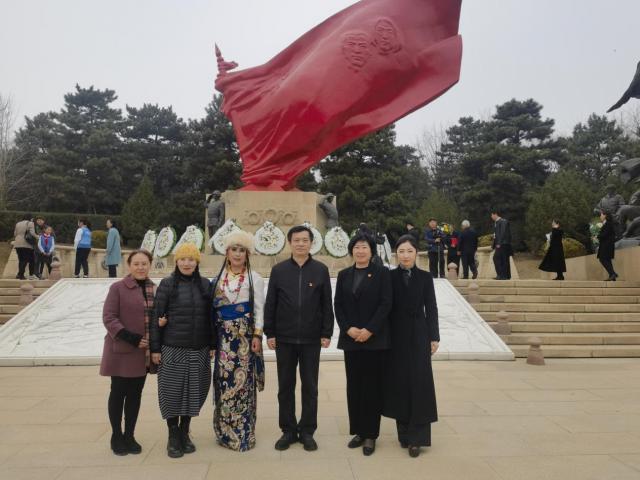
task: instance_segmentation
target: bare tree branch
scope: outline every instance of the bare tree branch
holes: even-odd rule
[[[16,204],[18,199],[16,196],[26,185],[29,178],[29,170],[23,157],[15,147],[14,140],[14,135],[15,115],[13,109],[12,98],[0,95],[0,210],[4,210],[10,208]]]

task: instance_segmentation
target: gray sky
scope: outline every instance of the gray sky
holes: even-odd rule
[[[0,94],[12,96],[18,115],[23,116],[62,108],[64,94],[73,90],[75,84],[115,89],[119,97],[117,107],[140,106],[145,102],[173,106],[179,117],[200,118],[211,98],[216,71],[212,45],[217,41],[227,60],[236,60],[242,69],[264,63],[313,26],[350,4],[353,0],[21,0],[0,0],[2,58],[0,62]],[[495,105],[514,97],[521,99],[532,97],[544,105],[543,115],[556,119],[558,133],[569,133],[576,122],[585,120],[591,112],[604,113],[628,86],[640,56],[640,0],[464,0],[460,30],[464,43],[461,82],[438,100],[398,122],[399,142],[413,144],[424,129],[448,125],[465,115],[488,116]]]

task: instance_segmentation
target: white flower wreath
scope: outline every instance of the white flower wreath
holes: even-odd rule
[[[185,231],[176,244],[173,250],[173,254],[179,246],[185,243],[189,243],[193,244],[201,251],[203,247],[204,243],[204,234],[203,230],[194,225],[189,225]]]
[[[175,231],[172,227],[168,226],[163,228],[158,234],[154,249],[156,257],[163,258],[170,254],[175,244],[177,236]]]
[[[226,236],[233,232],[242,230],[236,225],[233,219],[229,219],[216,231],[209,241],[209,246],[216,252],[222,255],[226,255],[225,244],[225,240]]]
[[[332,257],[338,258],[342,258],[348,255],[348,245],[350,240],[349,237],[341,227],[337,226],[330,229],[325,236],[324,240],[324,244],[327,251]]]
[[[303,225],[311,230],[313,234],[313,241],[310,252],[311,255],[315,255],[320,252],[323,246],[323,241],[321,233],[309,222],[304,222]]]
[[[146,250],[150,253],[153,254],[158,235],[154,230],[149,230],[146,232],[140,247],[141,249]]]
[[[272,222],[266,221],[261,228],[256,231],[254,238],[256,251],[262,254],[271,256],[276,255],[284,249],[285,243],[285,235],[280,228],[276,227]]]

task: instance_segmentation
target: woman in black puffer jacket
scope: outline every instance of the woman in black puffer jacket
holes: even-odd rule
[[[211,383],[211,357],[215,348],[215,333],[212,328],[210,319],[211,301],[210,281],[200,276],[198,266],[200,259],[200,253],[196,246],[191,244],[184,244],[175,251],[176,271],[160,282],[155,299],[155,314],[150,326],[150,346],[152,361],[158,365],[158,389],[160,409],[163,418],[167,421],[169,432],[167,451],[169,457],[176,458],[195,451],[195,447],[189,437],[189,428],[191,417],[199,415],[200,410],[206,399]]]

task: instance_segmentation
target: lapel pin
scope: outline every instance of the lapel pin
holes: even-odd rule
[[[370,274],[369,272],[368,277],[371,278],[372,276],[371,272]]]
[[[309,285],[309,287],[313,287],[313,283],[310,282]]]

